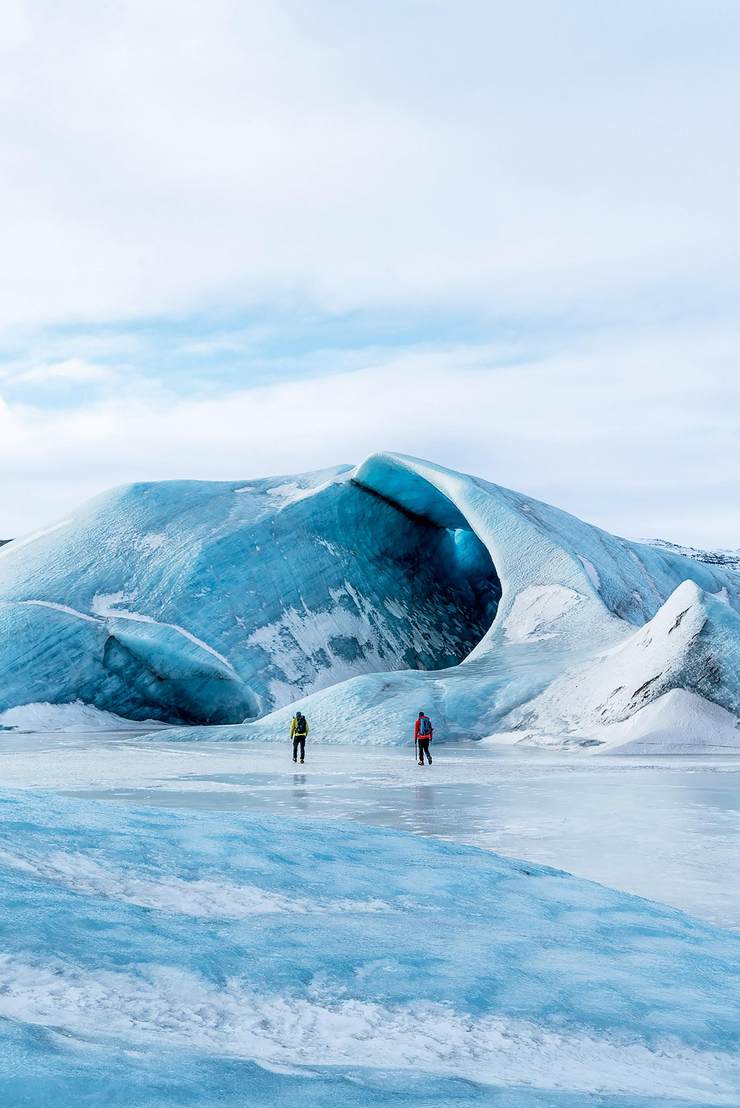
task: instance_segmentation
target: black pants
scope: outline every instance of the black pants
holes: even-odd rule
[[[306,736],[304,735],[296,735],[293,739],[293,760],[296,761],[299,745],[300,747],[300,759],[302,763],[304,761]]]
[[[423,764],[424,756],[426,753],[426,757],[429,764],[432,764],[432,758],[429,749],[430,738],[418,738],[418,748],[419,764]]]

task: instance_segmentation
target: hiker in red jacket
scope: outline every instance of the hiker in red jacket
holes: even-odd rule
[[[433,729],[431,719],[421,710],[415,724],[414,736],[418,752],[418,765],[424,765],[424,757],[425,753],[429,765],[432,765],[432,759],[429,749],[429,745],[432,740],[433,734]]]

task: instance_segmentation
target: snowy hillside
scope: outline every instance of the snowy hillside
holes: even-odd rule
[[[644,710],[673,693],[670,704],[676,705],[676,692],[690,693],[725,709],[722,728],[715,708],[711,723],[709,715],[697,730],[695,745],[726,747],[734,745],[740,749],[740,728],[725,722],[740,716],[740,618],[727,604],[705,593],[689,580],[678,588],[651,621],[602,655],[556,679],[543,693],[510,714],[506,722],[517,728],[530,728],[556,736],[577,732],[588,742],[588,737],[601,736],[611,745],[623,739],[624,731],[610,727],[633,717],[642,735],[645,725]],[[685,710],[674,713],[673,728],[697,713],[681,700]],[[648,717],[652,728],[665,730],[667,704],[663,705],[660,725],[653,710]],[[718,732],[730,730],[720,742]]]
[[[61,522],[0,550],[0,711],[40,702],[55,705],[78,701],[126,718],[188,723],[244,724],[239,734],[281,738],[296,700],[305,708],[319,741],[399,742],[407,739],[409,719],[422,707],[435,717],[438,738],[451,739],[513,731],[527,742],[545,734],[594,738],[596,728],[629,719],[673,689],[684,689],[736,716],[740,707],[740,573],[732,559],[700,558],[667,545],[630,543],[519,493],[417,459],[378,453],[357,467],[244,483],[170,482],[113,490]]]

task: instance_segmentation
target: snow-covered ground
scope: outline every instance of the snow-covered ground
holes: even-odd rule
[[[36,733],[63,732],[88,732],[97,733],[122,730],[141,732],[142,724],[96,708],[92,705],[78,701],[64,704],[35,703],[16,706],[0,713],[0,729]],[[161,726],[157,721],[147,721],[146,726],[155,729]]]
[[[492,1104],[514,1108],[622,1108],[740,1104],[738,969],[740,962],[740,760],[733,758],[574,758],[566,753],[478,744],[436,746],[434,765],[420,769],[407,749],[311,745],[305,766],[294,767],[286,744],[170,742],[162,734],[0,733],[0,1090],[7,1105],[97,1106],[404,1105],[434,1106]]]

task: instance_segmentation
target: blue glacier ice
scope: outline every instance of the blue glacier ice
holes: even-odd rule
[[[732,1105],[740,1098],[738,973],[740,936],[700,923],[678,911],[543,867],[394,831],[232,814],[133,809],[27,791],[0,795],[0,1095],[3,1104],[76,1108],[80,1105],[379,1105],[626,1106]]]
[[[720,709],[728,745],[734,745],[740,704],[740,573],[735,562],[621,539],[529,497],[426,461],[377,453],[358,466],[251,482],[166,482],[115,489],[41,532],[0,550],[0,713],[20,705],[81,703],[128,718],[182,724],[240,725],[239,734],[265,738],[283,736],[290,713],[299,702],[321,741],[405,742],[409,721],[421,707],[434,716],[440,740],[503,733],[526,739],[556,733],[590,745],[600,730],[639,717],[641,728],[666,727],[676,689]]]

